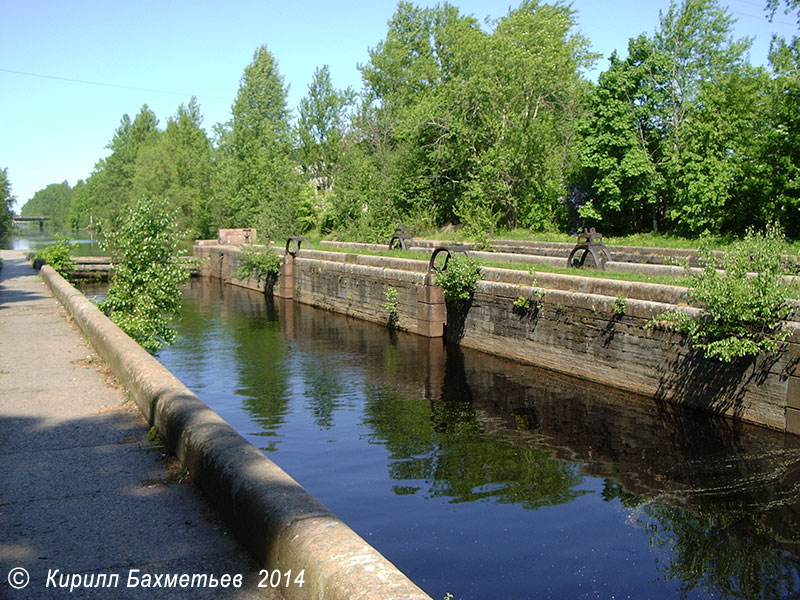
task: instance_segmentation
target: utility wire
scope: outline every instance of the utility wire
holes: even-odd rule
[[[0,72],[3,72],[32,77],[89,85],[148,92],[184,96],[194,96],[198,98],[204,98],[231,102],[233,99],[216,96],[192,94],[174,91],[146,88],[99,82],[69,78],[65,77],[27,72],[4,68],[0,67]]]

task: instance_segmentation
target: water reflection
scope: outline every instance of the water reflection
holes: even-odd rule
[[[35,252],[55,242],[54,233],[60,233],[69,238],[71,242],[78,245],[71,254],[75,256],[103,256],[104,253],[100,246],[99,239],[94,236],[93,232],[86,230],[79,230],[68,232],[54,232],[47,229],[40,232],[37,225],[33,227],[15,227],[8,236],[0,237],[0,248],[6,249]]]
[[[390,558],[436,598],[450,592],[462,598],[595,597],[627,594],[636,597],[789,598],[800,593],[798,557],[800,553],[800,445],[796,438],[652,401],[475,352],[281,301],[272,302],[244,290],[197,281],[187,295],[178,346],[163,352],[162,361],[228,420]]]

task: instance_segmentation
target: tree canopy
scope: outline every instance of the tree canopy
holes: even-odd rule
[[[218,227],[255,226],[273,240],[309,229],[372,241],[385,241],[400,220],[414,228],[462,225],[474,238],[505,228],[571,231],[590,224],[607,233],[666,232],[689,236],[743,232],[779,219],[790,238],[800,237],[800,40],[773,39],[769,68],[749,64],[750,39],[735,39],[732,14],[716,0],[672,0],[654,33],[632,36],[624,52],[614,52],[595,84],[585,74],[597,59],[576,27],[575,11],[565,4],[526,0],[500,18],[482,23],[448,3],[423,8],[401,0],[383,38],[360,66],[364,90],[338,89],[327,64],[317,69],[295,116],[287,105],[287,90],[276,57],[262,44],[243,71],[230,119],[206,132],[197,100],[181,105],[162,130],[155,114],[145,104],[134,118],[124,115],[108,146],[111,155],[99,161],[90,177],[70,190],[66,182],[42,189],[24,210],[52,215],[56,224],[109,223],[133,201],[145,196],[166,198],[184,228],[199,236],[212,236]],[[767,14],[800,14],[798,0],[764,0]]]

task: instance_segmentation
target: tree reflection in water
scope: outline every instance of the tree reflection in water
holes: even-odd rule
[[[490,356],[289,303],[272,305],[256,294],[195,282],[186,300],[181,333],[189,343],[188,359],[165,358],[191,388],[196,376],[206,391],[215,388],[223,404],[234,398],[245,411],[234,426],[269,442],[260,444],[297,477],[308,459],[292,462],[289,448],[312,445],[311,435],[318,431],[327,453],[343,422],[363,440],[349,440],[351,455],[366,455],[370,448],[384,449],[383,482],[358,490],[368,504],[372,492],[376,502],[390,501],[379,495],[384,484],[392,496],[461,506],[482,505],[487,522],[506,517],[490,506],[518,507],[532,514],[573,505],[586,507],[585,501],[595,495],[601,504],[621,506],[626,526],[643,531],[658,567],[646,576],[673,583],[654,595],[680,593],[683,597],[756,598],[788,598],[800,596],[800,488],[800,443],[794,438],[623,393]],[[233,357],[215,377],[211,354],[218,351]],[[305,414],[312,424],[291,434],[293,420]],[[341,492],[341,476],[332,473],[330,487]],[[217,317],[207,307],[210,300],[219,304]],[[537,582],[525,581],[519,589],[529,590]],[[216,410],[214,399],[200,393]],[[227,377],[228,393],[221,385]]]

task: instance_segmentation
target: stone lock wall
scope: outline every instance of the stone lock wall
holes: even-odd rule
[[[683,335],[644,327],[649,320],[675,306],[646,300],[626,299],[624,313],[615,311],[616,297],[546,289],[539,305],[522,311],[513,304],[519,296],[531,298],[536,288],[482,280],[478,287],[461,329],[451,333],[464,346],[525,362],[587,380],[672,403],[685,404],[775,429],[800,433],[794,419],[800,415],[787,401],[791,389],[800,408],[800,388],[797,370],[800,347],[796,333],[786,344],[784,353],[762,355],[755,359],[742,359],[729,364],[707,359],[690,347]]]
[[[683,335],[644,327],[649,320],[668,310],[695,311],[687,306],[685,288],[539,273],[534,280],[527,272],[487,268],[466,311],[445,306],[440,287],[434,285],[425,261],[308,250],[304,249],[295,256],[284,256],[283,273],[274,291],[278,296],[430,337],[447,336],[450,341],[491,354],[523,362],[669,403],[684,404],[777,430],[800,434],[800,323],[787,324],[794,332],[780,354],[768,354],[727,364],[705,358],[690,347]],[[198,244],[196,254],[207,259],[202,273],[253,289],[265,289],[252,280],[239,281],[232,277],[238,265],[238,248]],[[393,318],[385,306],[389,288],[397,290],[397,311]],[[528,299],[528,306],[514,306],[519,297]]]

